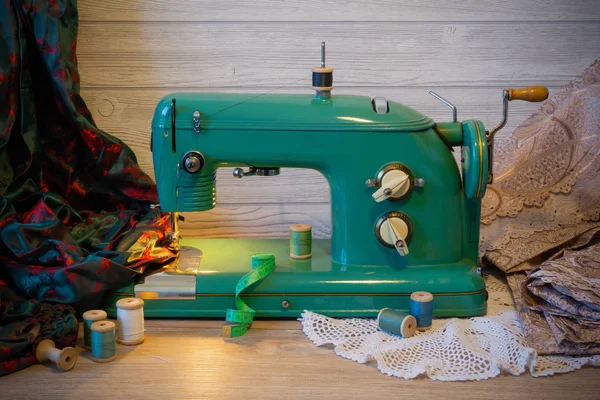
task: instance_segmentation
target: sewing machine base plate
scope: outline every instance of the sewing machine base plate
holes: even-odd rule
[[[145,300],[144,311],[146,317],[205,317],[224,318],[226,309],[235,307],[234,292],[237,281],[250,270],[250,259],[252,254],[263,252],[275,253],[277,270],[261,282],[247,289],[242,296],[247,304],[256,310],[256,317],[298,317],[305,309],[330,316],[347,317],[374,317],[381,309],[386,307],[408,311],[410,294],[415,291],[428,291],[434,294],[434,317],[467,317],[485,314],[487,293],[483,279],[475,272],[477,266],[467,260],[461,260],[455,263],[397,268],[386,266],[354,266],[335,263],[330,260],[330,240],[313,240],[313,256],[308,260],[295,260],[289,257],[289,239],[181,239],[181,245],[202,249],[202,258],[196,274],[187,276],[195,277],[196,296],[189,296],[189,287],[179,299],[173,289],[176,285],[166,283],[168,298],[161,298],[159,294],[152,296],[140,289],[143,285],[133,283],[106,297],[106,308],[109,315],[116,315],[115,302],[121,298],[137,295]],[[184,282],[189,286],[189,279],[179,279]],[[158,282],[165,281],[164,274]]]

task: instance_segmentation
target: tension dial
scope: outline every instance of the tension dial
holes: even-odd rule
[[[405,165],[398,163],[393,163],[385,166],[377,173],[375,185],[378,189],[371,195],[376,202],[381,202],[385,200],[396,201],[400,200],[408,196],[414,187],[414,180],[411,172]]]
[[[410,219],[407,215],[401,212],[388,212],[380,217],[376,223],[375,230],[375,234],[378,240],[385,246],[395,248],[400,255],[404,256],[408,254],[408,247],[407,242],[411,239],[413,228]]]

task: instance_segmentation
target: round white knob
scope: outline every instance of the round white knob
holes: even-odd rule
[[[379,228],[379,233],[382,240],[395,248],[401,256],[408,255],[408,247],[405,241],[409,233],[409,228],[406,222],[402,218],[394,217],[384,219]]]
[[[395,199],[400,198],[406,194],[410,189],[410,176],[405,172],[399,169],[394,169],[385,173],[381,179],[381,186],[372,196],[376,202],[381,202],[390,198]]]

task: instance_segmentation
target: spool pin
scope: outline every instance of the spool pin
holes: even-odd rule
[[[333,68],[325,67],[325,42],[321,42],[321,62],[319,67],[314,67],[312,70],[312,87],[317,93],[317,97],[330,98],[333,87]]]
[[[92,354],[91,358],[94,362],[103,363],[107,363],[116,360],[115,335],[115,326],[114,322],[105,320],[106,321],[99,321],[95,322],[91,325],[92,337]]]
[[[309,224],[295,224],[290,226],[290,256],[294,259],[306,259],[312,257],[312,226]]]
[[[144,300],[134,297],[121,299],[116,302],[117,312],[117,336],[116,341],[121,344],[126,345],[134,345],[141,344],[144,340],[144,317],[143,310]]]
[[[39,363],[44,363],[47,361],[51,361],[55,363],[59,370],[64,371],[69,371],[74,367],[77,360],[77,351],[72,347],[66,347],[61,350],[57,349],[54,342],[48,339],[44,339],[38,344],[35,355],[36,359]]]
[[[379,313],[377,317],[377,324],[380,329],[393,334],[400,335],[405,338],[412,337],[415,333],[417,326],[417,322],[414,316],[404,312],[387,308],[383,308]]]
[[[83,313],[84,327],[84,347],[91,350],[91,326],[94,322],[99,321],[106,320],[107,316],[106,312],[102,310],[90,310]]]

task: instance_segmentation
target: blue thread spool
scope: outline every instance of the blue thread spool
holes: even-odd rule
[[[90,310],[83,313],[84,327],[84,347],[87,349],[91,349],[91,326],[94,322],[99,321],[106,320],[107,316],[106,312],[102,310]]]
[[[379,328],[387,332],[407,338],[413,336],[417,326],[417,322],[414,316],[404,312],[387,308],[383,308],[379,313],[377,319],[377,324]]]
[[[96,321],[91,326],[91,342],[92,354],[91,358],[94,362],[105,363],[110,362],[116,359],[116,349],[115,324],[111,321]]]
[[[428,292],[418,291],[411,294],[409,310],[410,314],[416,318],[417,322],[417,330],[424,331],[430,329],[432,324],[433,310],[433,295]]]

